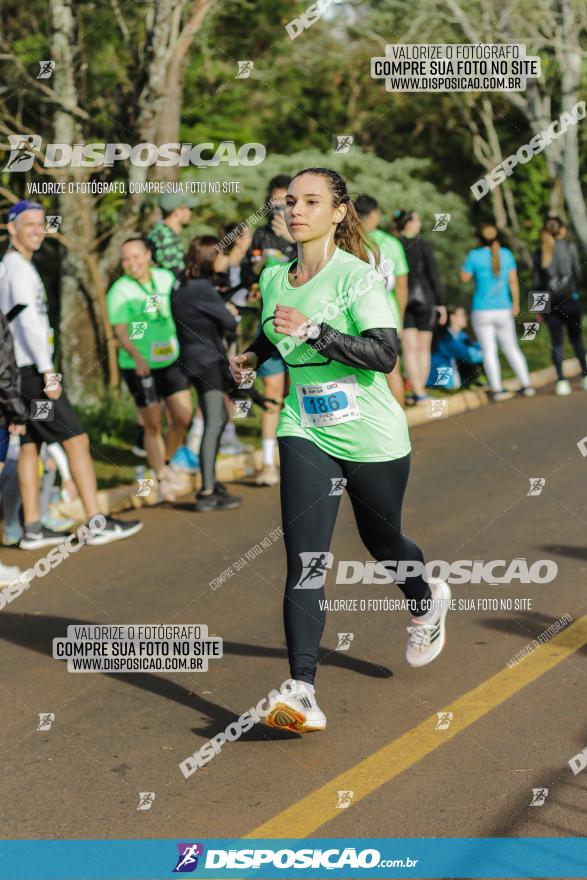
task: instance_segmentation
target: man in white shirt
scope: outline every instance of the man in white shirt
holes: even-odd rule
[[[80,425],[75,412],[63,389],[53,364],[53,332],[49,322],[46,293],[42,280],[32,262],[33,254],[40,248],[45,236],[45,216],[41,204],[22,199],[9,209],[7,226],[10,237],[10,246],[2,261],[0,276],[0,309],[11,322],[16,361],[21,376],[21,393],[29,414],[18,463],[19,482],[24,514],[24,534],[19,545],[24,549],[35,549],[63,543],[63,535],[42,525],[40,519],[38,468],[38,452],[42,443],[61,443],[67,455],[73,479],[89,520],[100,513],[95,474],[89,448],[89,438]],[[133,535],[143,527],[139,521],[127,522],[106,517],[105,525],[86,541],[90,544],[101,545]]]

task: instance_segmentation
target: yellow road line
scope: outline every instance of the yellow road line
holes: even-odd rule
[[[454,716],[447,730],[436,730],[437,716],[433,715],[395,740],[328,782],[248,834],[247,838],[301,838],[309,836],[325,823],[341,814],[336,807],[338,790],[352,790],[354,804],[394,778],[441,746],[564,660],[587,643],[587,614],[539,648],[513,668],[507,667],[464,695],[440,711],[452,712]]]

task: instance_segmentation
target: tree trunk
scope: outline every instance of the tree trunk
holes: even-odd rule
[[[96,323],[88,297],[84,295],[80,281],[87,276],[83,254],[92,244],[84,234],[93,221],[80,222],[84,213],[86,196],[74,194],[59,194],[57,213],[62,216],[61,233],[74,244],[63,249],[61,264],[60,320],[61,361],[68,391],[74,401],[81,399],[86,378],[97,379],[101,377],[99,342],[95,331]],[[75,21],[70,0],[50,0],[52,23],[51,48],[52,58],[55,62],[54,90],[64,103],[55,110],[53,120],[54,142],[72,144],[81,139],[79,127],[71,113],[64,109],[66,102],[76,103],[76,92],[77,38]],[[65,169],[56,174],[57,179],[65,180],[67,176]],[[79,169],[72,169],[75,178],[80,180]]]

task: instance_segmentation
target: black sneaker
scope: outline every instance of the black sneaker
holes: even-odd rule
[[[224,485],[220,483],[216,483],[212,493],[205,495],[198,493],[194,507],[195,512],[205,512],[213,510],[224,510],[235,509],[241,506],[242,501],[240,497],[230,495],[230,494]]]
[[[64,543],[68,536],[68,533],[58,532],[44,526],[37,531],[28,530],[25,525],[23,537],[20,539],[19,548],[27,550],[35,550]]]
[[[92,536],[86,539],[86,543],[91,546],[99,546],[128,538],[138,533],[143,527],[143,523],[136,520],[130,520],[126,521],[107,516],[105,518],[106,522],[103,528],[94,532]]]

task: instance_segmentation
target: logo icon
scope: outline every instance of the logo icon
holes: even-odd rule
[[[587,766],[587,747],[579,753],[571,758],[568,762],[572,770],[574,775],[577,775],[584,770]]]
[[[539,322],[523,322],[523,331],[521,339],[523,341],[530,341],[534,339],[538,333],[540,328]]]
[[[199,858],[203,855],[204,849],[202,844],[198,843],[178,843],[176,845],[179,853],[177,863],[173,871],[175,873],[184,873],[193,872],[197,867]]]
[[[530,487],[527,496],[540,496],[545,485],[545,478],[530,478]]]
[[[449,712],[436,712],[438,719],[435,729],[438,730],[444,730],[449,728],[452,719],[455,713]]]
[[[439,232],[444,231],[447,229],[451,219],[451,213],[435,213],[435,223],[432,232]]]
[[[452,377],[454,372],[454,368],[452,367],[440,366],[442,367],[437,367],[437,377],[433,385],[440,386],[446,386],[449,382]]]
[[[137,807],[137,811],[139,810],[143,811],[150,810],[155,798],[155,792],[139,792],[139,803]]]
[[[233,399],[233,418],[245,418],[249,416],[251,412],[252,408],[252,401],[249,399]]]
[[[333,147],[335,152],[340,153],[348,153],[350,149],[354,142],[354,136],[348,135],[335,135],[333,138]]]
[[[43,141],[39,135],[8,135],[11,151],[3,171],[24,172],[29,171],[33,166],[36,151],[40,149]]]
[[[338,644],[336,650],[339,651],[348,651],[352,642],[354,638],[354,633],[350,632],[348,633],[338,633]]]
[[[332,553],[328,552],[300,552],[299,554],[302,565],[302,572],[299,580],[294,589],[319,589],[323,587],[326,575],[326,570],[332,567],[334,557]]]
[[[160,305],[161,299],[160,295],[156,294],[149,294],[146,299],[144,309],[144,313],[156,313],[158,310]]]
[[[532,788],[533,798],[529,806],[533,806],[535,807],[542,806],[545,802],[547,795],[548,797],[549,788]]]
[[[431,418],[438,418],[447,417],[448,414],[447,409],[448,400],[429,400],[429,407],[428,416]]]
[[[53,234],[59,231],[60,226],[62,222],[62,215],[46,215],[46,221],[45,234]]]
[[[577,446],[582,456],[583,457],[587,457],[587,436],[577,442]]]
[[[31,420],[39,420],[52,421],[54,417],[53,409],[55,401],[42,399],[43,400],[31,400]]]
[[[47,60],[45,61],[39,61],[40,70],[36,78],[39,79],[50,79],[55,68],[55,62],[51,60]]]
[[[243,389],[245,390],[250,389],[253,385],[254,380],[256,376],[256,372],[253,370],[243,370],[241,374],[241,379],[237,386],[239,389]]]
[[[338,792],[338,798],[336,808],[342,809],[346,809],[351,805],[351,801],[354,795],[354,790],[343,790]]]
[[[131,322],[131,328],[130,339],[142,339],[144,336],[147,329],[147,321],[141,321],[139,322]]]
[[[542,313],[550,313],[551,295],[550,291],[529,291],[528,298],[528,310],[530,311]]]
[[[141,478],[137,480],[138,484],[138,489],[136,495],[138,497],[146,497],[150,495],[151,491],[154,486],[154,480],[147,478]]]
[[[254,61],[244,60],[242,61],[237,61],[238,66],[238,70],[235,78],[249,78],[251,73],[254,66]]]
[[[62,374],[58,373],[45,373],[46,383],[44,389],[45,393],[50,392],[57,391],[60,386],[62,378]]]
[[[331,496],[341,496],[347,483],[347,478],[331,478],[332,485],[329,494]]]
[[[39,713],[39,723],[36,729],[38,731],[45,731],[51,729],[52,723],[55,719],[55,713]]]

